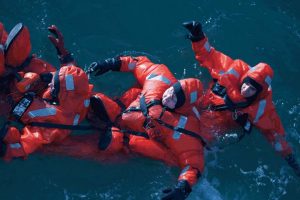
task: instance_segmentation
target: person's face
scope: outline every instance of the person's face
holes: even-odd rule
[[[248,98],[254,95],[257,91],[258,90],[249,83],[243,83],[243,85],[241,87],[241,95],[246,98]]]
[[[174,89],[175,88],[171,87],[167,89],[164,93],[162,98],[162,102],[163,106],[165,106],[171,109],[174,109],[177,102],[177,98],[175,94]]]

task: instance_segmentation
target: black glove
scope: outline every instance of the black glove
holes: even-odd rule
[[[285,159],[291,168],[293,168],[293,169],[296,174],[296,175],[300,177],[300,166],[296,159],[294,154],[289,154],[289,155],[285,157]]]
[[[246,132],[244,133],[250,134],[252,129],[252,125],[250,121],[248,119],[248,115],[247,113],[243,113],[243,114],[236,116],[236,117],[235,121],[242,127],[244,128],[242,129]]]
[[[191,40],[192,42],[196,42],[201,40],[205,38],[205,36],[202,30],[202,26],[200,22],[194,21],[190,21],[188,22],[184,22],[182,25],[190,32],[187,36],[187,38]]]
[[[119,71],[121,66],[121,61],[119,57],[115,58],[110,58],[103,60],[105,61],[95,62],[91,63],[87,70],[86,71],[87,74],[93,74],[94,76],[98,76],[107,72],[111,70],[114,71]]]
[[[162,191],[163,194],[162,195],[161,200],[182,200],[186,199],[190,192],[191,192],[191,188],[188,182],[184,180],[180,180],[177,184],[173,189],[169,188]]]

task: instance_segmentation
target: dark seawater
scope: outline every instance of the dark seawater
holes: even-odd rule
[[[184,39],[185,31],[181,26],[182,21],[194,19],[201,21],[212,45],[234,58],[240,58],[252,65],[262,61],[270,64],[276,73],[273,82],[273,98],[286,130],[288,139],[300,160],[300,94],[299,90],[300,82],[300,2],[279,0],[229,0],[225,1],[209,0],[188,0],[184,1],[158,0],[147,1],[129,0],[125,1],[117,0],[64,1],[28,0],[0,0],[0,19],[9,31],[17,22],[22,22],[28,26],[31,32],[33,50],[38,56],[58,66],[58,61],[54,50],[47,38],[47,27],[52,24],[56,24],[64,34],[66,46],[72,51],[80,66],[84,67],[95,60],[126,53],[147,55],[155,62],[165,63],[175,74],[177,78],[198,77],[206,84],[210,79],[206,71],[198,67],[188,41]],[[0,200],[42,199],[73,200],[108,199],[114,200],[121,199],[133,200],[138,199],[159,199],[160,189],[175,184],[179,170],[165,165],[159,162],[141,158],[125,159],[121,162],[97,162],[49,155],[33,154],[26,161],[18,160],[8,163],[0,162]],[[220,152],[207,153],[205,174],[188,199],[215,200],[223,199],[228,200],[300,200],[300,180],[278,155],[276,155],[270,146],[258,131],[255,131],[238,144],[229,147]],[[108,73],[92,81],[96,86],[96,90],[112,96],[118,95],[134,83],[133,77],[127,74]]]

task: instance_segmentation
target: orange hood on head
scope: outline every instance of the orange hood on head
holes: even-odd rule
[[[23,64],[25,60],[29,57],[31,51],[31,47],[30,36],[28,28],[21,23],[19,23],[12,29],[7,37],[7,39],[5,43],[5,61],[6,65],[13,67],[17,67]]]
[[[173,85],[175,93],[177,98],[177,102],[175,107],[176,111],[178,109],[186,109],[193,104],[195,104],[199,98],[203,95],[203,87],[201,82],[200,81],[200,80],[193,78],[189,78],[187,79],[183,79]]]
[[[267,95],[268,92],[271,91],[271,83],[273,76],[273,71],[271,67],[268,64],[264,63],[260,63],[250,69],[244,76],[242,79],[242,81],[246,78],[248,77],[255,81],[257,83],[262,87],[262,91],[260,92],[259,96],[263,96]]]
[[[92,88],[89,83],[88,78],[85,72],[81,68],[74,66],[65,66],[53,73],[53,78],[54,88],[52,92],[50,87],[44,92],[43,97],[44,98],[53,100],[61,105],[62,104],[71,106],[77,102],[82,103],[83,99],[88,99],[91,92]]]

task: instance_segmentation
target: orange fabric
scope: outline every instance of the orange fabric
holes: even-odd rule
[[[82,69],[74,66],[68,66],[60,69],[59,75],[60,87],[58,96],[59,104],[57,105],[52,105],[45,101],[39,97],[35,97],[32,103],[20,119],[22,123],[27,124],[31,122],[44,122],[69,125],[75,125],[81,122],[85,118],[87,111],[89,105],[87,103],[89,99],[91,92],[87,76]],[[26,155],[32,153],[43,145],[58,141],[60,141],[70,134],[71,131],[62,129],[54,128],[35,127],[26,125],[23,129],[20,141]]]
[[[245,108],[236,110],[240,113],[248,113],[250,122],[259,129],[278,152],[283,156],[285,156],[291,153],[291,149],[285,139],[285,133],[280,119],[276,112],[275,108],[272,102],[272,92],[270,84],[273,76],[273,71],[270,66],[264,63],[260,63],[252,68],[247,64],[240,60],[234,60],[222,53],[217,51],[208,44],[207,37],[203,40],[192,43],[192,47],[195,53],[197,59],[201,65],[208,69],[211,75],[218,83],[226,88],[227,94],[234,103],[246,101],[245,100],[240,93],[243,80],[247,77],[251,78],[261,85],[263,89],[260,93],[255,101],[249,106]],[[224,133],[228,130],[236,126],[236,125],[232,117],[232,111],[204,111],[201,114],[200,122],[202,130],[210,131],[213,136]],[[204,96],[202,104],[203,108],[206,108],[210,105],[220,105],[224,104],[224,100],[209,89]]]
[[[6,54],[6,64],[12,67],[16,67],[21,65],[26,59],[30,54],[31,50],[30,34],[28,28],[25,26],[21,24],[17,24],[12,30],[9,34],[5,45],[6,49],[5,48]]]
[[[39,76],[38,74],[30,72],[26,73],[27,74],[22,73],[23,78],[20,82],[15,80],[16,89],[17,88],[19,92],[24,93],[28,91],[32,88],[40,81]]]
[[[56,71],[56,68],[47,62],[38,58],[37,57],[33,55],[33,57],[31,61],[28,66],[23,69],[24,72],[34,72],[38,74],[49,73],[47,72],[52,72]]]
[[[6,135],[3,140],[4,143],[7,144],[6,147],[5,154],[3,158],[4,160],[8,161],[16,157],[22,157],[26,156],[26,155],[22,146],[20,143],[20,139],[21,135],[18,129],[14,127],[8,127],[8,129]]]
[[[166,146],[174,156],[180,167],[183,169],[188,165],[197,170],[194,170],[182,177],[192,185],[196,183],[198,173],[203,171],[204,166],[203,147],[200,140],[178,133],[159,124],[154,119],[158,119],[162,111],[162,105],[156,105],[148,108],[150,118],[155,127],[145,130],[143,126],[146,118],[141,111],[136,111],[124,113],[123,114],[120,121],[120,126],[128,128],[130,130],[146,132],[151,136],[153,135],[157,135],[156,139],[162,141],[162,144]],[[142,87],[141,95],[128,106],[130,107],[140,107],[140,99],[143,94],[147,104],[152,100],[161,100],[164,91],[177,82],[176,78],[174,76],[165,65],[152,63],[148,58],[142,56],[140,57],[121,57],[122,64],[121,71],[131,71],[139,83]],[[200,127],[197,119],[190,116],[187,118],[178,114],[166,111],[163,116],[162,120],[176,127],[182,119],[187,121],[184,128],[200,134]]]
[[[178,113],[183,114],[185,115],[190,114],[198,118],[199,116],[196,115],[194,109],[198,109],[200,100],[198,99],[202,98],[203,94],[203,86],[200,80],[193,78],[187,78],[189,79],[185,79],[179,80],[181,86],[185,96],[185,104],[180,107],[175,109],[175,112]]]

